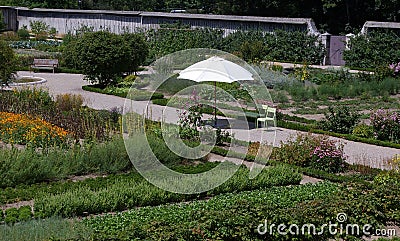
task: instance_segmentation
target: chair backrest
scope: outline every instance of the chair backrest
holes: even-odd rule
[[[259,112],[261,117],[267,117],[267,115],[268,105],[261,105],[261,108]]]
[[[268,117],[275,118],[276,114],[276,108],[268,107],[267,111],[266,112],[266,117]]]

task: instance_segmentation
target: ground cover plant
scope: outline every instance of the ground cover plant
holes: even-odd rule
[[[206,195],[184,195],[172,193],[162,190],[150,184],[146,181],[138,174],[132,174],[125,177],[121,176],[117,176],[113,181],[108,181],[106,186],[102,185],[91,187],[80,185],[75,185],[75,187],[58,194],[49,194],[39,195],[35,200],[35,215],[42,217],[56,216],[71,217],[76,215],[80,216],[86,213],[93,214],[130,209],[137,207],[148,206],[154,206],[171,202],[179,202],[203,197]],[[254,179],[248,179],[249,171],[246,167],[242,167],[233,177],[219,187],[209,192],[206,196],[224,193],[232,193],[250,190],[254,190],[266,188],[274,186],[282,186],[299,183],[301,179],[301,175],[288,167],[272,167],[265,170]],[[196,167],[192,167],[190,172],[196,172]],[[205,169],[201,165],[199,170],[203,171]]]
[[[300,237],[293,235],[281,235],[267,232],[262,235],[257,232],[257,227],[264,224],[265,220],[271,223],[296,223],[300,224],[312,223],[319,227],[329,220],[337,224],[336,215],[341,212],[346,213],[349,219],[345,223],[370,224],[376,228],[380,227],[390,220],[398,220],[395,202],[399,199],[398,195],[391,196],[392,190],[385,190],[388,186],[377,184],[371,187],[349,185],[339,186],[324,182],[326,183],[310,184],[302,186],[282,187],[236,194],[226,194],[217,196],[207,201],[197,201],[192,203],[143,208],[129,211],[124,213],[112,214],[100,217],[90,218],[84,221],[93,231],[96,240],[145,238],[158,239],[179,239],[202,240],[209,238],[229,239],[234,238],[250,238],[254,240],[263,240],[267,237],[276,240],[293,240]],[[331,235],[327,233],[320,234],[317,240],[326,240],[330,238],[353,238],[362,236],[356,234],[340,235]],[[301,240],[315,240],[314,236],[301,235]],[[382,206],[376,201],[381,198],[388,202],[388,206]]]

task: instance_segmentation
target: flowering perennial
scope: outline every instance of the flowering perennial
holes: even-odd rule
[[[311,157],[311,161],[310,165],[318,169],[324,170],[329,172],[333,172],[335,173],[344,170],[345,166],[345,161],[346,157],[343,152],[343,143],[338,143],[332,140],[328,139],[322,139],[318,146],[317,145],[310,155]]]
[[[377,139],[382,140],[391,141],[396,143],[400,143],[400,113],[396,112],[385,111],[381,109],[380,109],[373,113],[371,114],[370,119],[374,130],[374,134]]]
[[[39,118],[35,118],[28,115],[21,114],[17,114],[5,112],[0,112],[0,140],[12,144],[19,144],[28,145],[34,147],[43,147],[63,144],[67,140],[69,133],[63,129],[45,121]]]
[[[394,75],[396,75],[400,73],[400,62],[398,63],[393,63],[389,65],[389,68],[393,71]]]

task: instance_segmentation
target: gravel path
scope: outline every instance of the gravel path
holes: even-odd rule
[[[65,93],[79,94],[83,96],[85,100],[85,104],[95,109],[106,109],[110,110],[117,107],[123,109],[126,99],[119,97],[84,91],[81,87],[88,84],[83,78],[83,75],[58,73],[54,74],[50,73],[44,73],[22,72],[18,72],[18,76],[32,76],[45,78],[47,82],[38,86],[46,88],[53,95]],[[388,169],[389,167],[386,162],[391,159],[397,154],[400,154],[400,150],[398,149],[383,147],[344,140],[332,137],[335,140],[340,140],[344,142],[344,152],[348,157],[347,161],[352,164],[356,163],[382,169]],[[241,127],[244,123],[236,121],[230,130],[234,137],[241,140],[252,141],[263,141],[268,143],[272,143],[276,146],[294,136],[299,132],[292,130],[281,128],[270,128],[267,130],[263,128],[247,130]],[[132,110],[138,113],[143,114],[148,109],[153,120],[161,120],[163,114],[166,122],[175,123],[178,121],[177,111],[173,108],[149,104],[149,107],[145,101],[128,101],[128,109]]]

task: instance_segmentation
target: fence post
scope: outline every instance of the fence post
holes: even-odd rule
[[[325,49],[325,55],[323,61],[323,65],[330,65],[331,63],[330,57],[331,51],[330,47],[331,37],[332,35],[326,32],[327,33],[322,34],[321,37],[322,44],[324,45]]]

